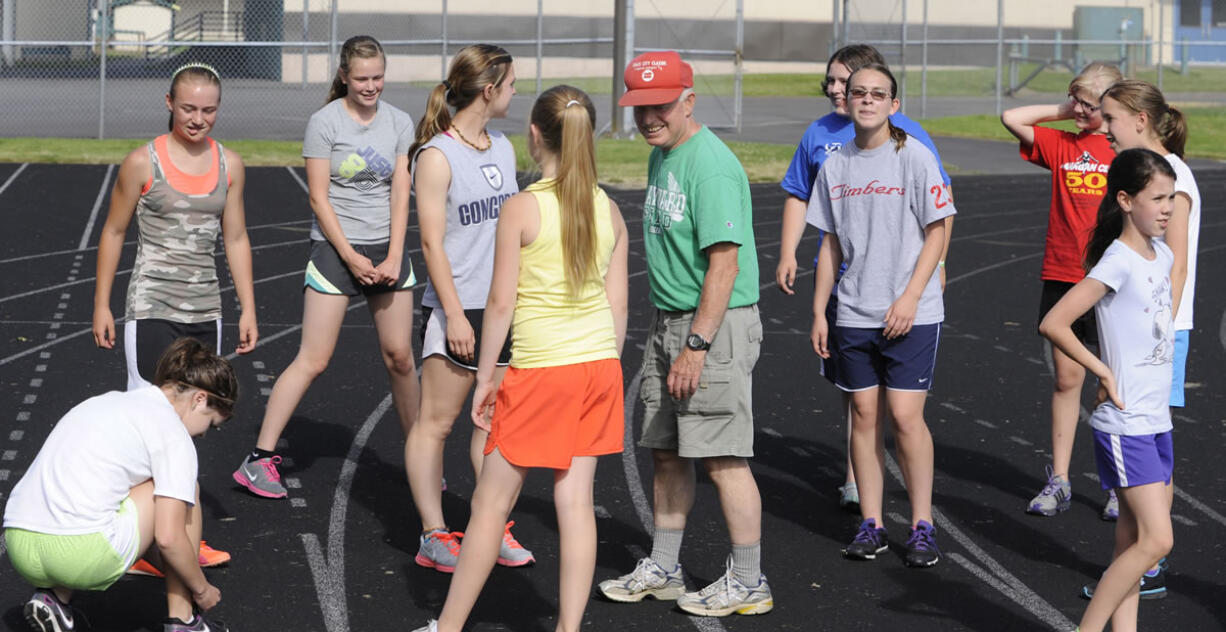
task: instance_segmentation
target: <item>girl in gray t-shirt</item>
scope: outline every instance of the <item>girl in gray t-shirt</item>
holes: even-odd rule
[[[939,331],[944,315],[937,265],[944,245],[945,219],[955,212],[931,152],[889,122],[888,116],[898,109],[897,84],[887,67],[869,63],[848,78],[847,105],[855,126],[855,140],[827,159],[818,174],[808,209],[808,221],[829,234],[819,255],[815,296],[814,342],[820,355],[830,357],[827,344],[831,323],[826,322],[825,309],[839,264],[847,262],[847,270],[838,282],[838,386],[852,395],[852,461],[859,490],[862,522],[856,537],[843,553],[851,559],[872,559],[889,548],[882,522],[884,467],[877,450],[881,428],[877,418],[878,390],[884,386],[912,504],[912,521],[904,561],[909,566],[932,566],[941,559],[932,524],[933,442],[922,413],[933,372]]]
[[[418,389],[411,342],[414,278],[405,243],[409,211],[408,149],[413,136],[413,122],[407,114],[381,100],[386,60],[381,44],[369,36],[357,36],[345,41],[327,104],[310,118],[303,147],[311,206],[315,221],[311,235],[313,242],[305,279],[302,336],[298,354],[277,380],[270,395],[255,449],[247,455],[232,478],[258,496],[283,499],[287,494],[276,468],[281,459],[274,452],[278,440],[307,388],[329,363],[351,296],[364,294],[374,321],[396,409],[406,433],[417,415]]]

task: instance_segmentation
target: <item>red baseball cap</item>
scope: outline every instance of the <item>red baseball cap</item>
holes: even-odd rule
[[[673,51],[646,52],[633,59],[624,71],[624,82],[627,90],[619,100],[619,106],[661,105],[675,101],[685,89],[693,87],[693,68],[687,63],[682,61],[678,53]]]

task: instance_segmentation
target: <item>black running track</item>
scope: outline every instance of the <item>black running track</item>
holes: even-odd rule
[[[1081,585],[1097,577],[1110,555],[1113,528],[1097,519],[1103,493],[1097,488],[1087,426],[1080,427],[1072,475],[1076,499],[1070,511],[1054,519],[1024,515],[1024,505],[1040,486],[1047,457],[1050,374],[1035,324],[1048,195],[1047,176],[964,176],[954,181],[959,211],[948,267],[947,320],[927,418],[936,442],[936,522],[945,558],[932,570],[904,569],[899,553],[909,509],[897,475],[888,476],[887,519],[893,550],[875,562],[855,563],[840,558],[858,519],[836,507],[836,487],[842,482],[844,435],[838,395],[820,377],[808,342],[812,273],[806,264],[793,298],[773,289],[782,196],[775,185],[754,186],[765,340],[755,377],[757,475],[764,506],[763,564],[777,600],[774,612],[760,617],[690,618],[668,603],[614,604],[593,595],[587,610],[585,630],[1071,630],[1087,602],[1077,597]],[[297,351],[309,213],[300,170],[252,168],[248,176],[247,213],[254,250],[261,340],[257,351],[235,360],[244,392],[233,421],[199,441],[206,539],[235,556],[229,567],[207,571],[224,596],[214,614],[237,630],[289,629],[332,632],[412,629],[440,611],[449,577],[413,564],[419,523],[404,479],[401,430],[393,417],[370,315],[357,303],[347,318],[333,363],[307,394],[285,435],[283,472],[292,488],[290,501],[257,499],[234,486],[229,474],[253,444],[269,388]],[[65,411],[86,397],[125,385],[121,352],[96,350],[89,335],[96,245],[114,173],[104,166],[0,165],[0,206],[4,223],[0,247],[0,501],[27,468],[50,428]],[[1226,617],[1222,542],[1226,540],[1226,478],[1217,464],[1226,433],[1223,377],[1226,298],[1220,278],[1226,258],[1222,173],[1203,172],[1199,180],[1204,200],[1199,283],[1188,373],[1188,406],[1176,418],[1175,541],[1168,599],[1142,604],[1143,630],[1221,630]],[[470,630],[552,630],[556,600],[558,548],[548,473],[532,473],[514,515],[518,537],[538,556],[535,568],[495,570],[471,619]],[[649,547],[651,468],[648,453],[636,449],[602,459],[598,470],[598,580],[629,571]],[[158,630],[163,611],[160,583],[148,578],[125,578],[105,593],[80,594],[75,603],[99,631]],[[721,575],[728,544],[714,490],[703,477],[681,557],[693,585],[701,586]],[[623,369],[629,397],[634,398],[645,326],[650,318],[641,239],[632,240],[631,317]],[[461,421],[448,449],[444,506],[453,528],[464,528],[473,482],[465,454],[469,425]],[[30,591],[6,563],[0,563],[0,619],[8,629],[24,629],[19,609]],[[614,191],[636,236],[642,191]],[[226,291],[226,346],[234,347],[236,302]],[[121,275],[112,302],[119,315],[127,276]],[[627,424],[631,436],[640,430],[640,408]],[[129,270],[135,248],[128,246],[119,270]],[[811,232],[802,245],[802,261],[815,247]],[[425,274],[419,251],[413,251],[419,279]]]

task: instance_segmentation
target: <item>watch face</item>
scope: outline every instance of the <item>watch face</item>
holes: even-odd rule
[[[708,350],[710,345],[698,334],[691,333],[687,336],[686,343],[687,347],[693,350]]]

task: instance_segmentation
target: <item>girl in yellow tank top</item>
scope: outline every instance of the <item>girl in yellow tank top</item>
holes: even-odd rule
[[[554,469],[559,531],[562,540],[558,630],[579,630],[591,588],[597,539],[592,492],[597,455],[621,452],[624,414],[620,353],[625,337],[628,289],[626,228],[618,208],[596,185],[594,149],[595,108],[586,94],[570,86],[555,86],[538,97],[530,116],[529,149],[544,178],[503,204],[498,224],[493,277],[485,312],[472,416],[475,425],[490,432],[463,547],[442,613],[417,632],[457,631],[462,628],[497,558],[506,520],[531,466]],[[498,387],[494,382],[495,362],[514,320],[511,367]]]

